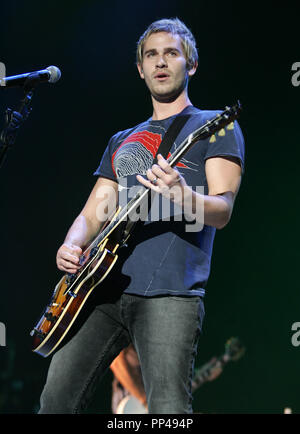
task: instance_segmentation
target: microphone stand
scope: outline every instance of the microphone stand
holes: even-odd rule
[[[28,77],[23,87],[24,92],[24,96],[21,101],[20,105],[17,111],[14,111],[8,107],[5,113],[5,125],[0,135],[0,150],[0,168],[2,167],[8,151],[12,146],[15,143],[17,134],[20,127],[25,121],[28,117],[32,109],[30,106],[32,98],[34,85],[36,80],[35,80],[30,77]]]

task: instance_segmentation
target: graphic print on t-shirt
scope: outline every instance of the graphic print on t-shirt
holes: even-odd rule
[[[155,133],[145,130],[131,134],[124,140],[114,153],[112,157],[112,167],[117,178],[120,178],[135,174],[146,174],[147,169],[149,169],[153,163],[153,160],[156,154],[162,139],[161,134]],[[188,168],[193,169],[181,161],[176,164],[176,168]],[[167,157],[168,158],[172,155],[169,153]]]

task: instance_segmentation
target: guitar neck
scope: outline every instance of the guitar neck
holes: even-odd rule
[[[130,219],[130,215],[137,207],[143,203],[151,190],[141,187],[141,188],[135,196],[135,197],[128,202],[122,209],[117,211],[113,217],[111,222],[102,230],[94,240],[88,249],[99,246],[108,235],[118,227],[121,223],[126,222]]]
[[[218,129],[222,129],[227,123],[225,118],[223,124],[219,119],[221,115],[217,115],[216,117],[208,121],[202,126],[193,132],[186,138],[169,158],[168,162],[172,167],[176,165],[182,158],[185,154],[195,143],[208,137],[214,133],[210,131],[210,126],[214,125],[218,125]]]
[[[197,370],[196,371],[194,377],[192,381],[192,392],[196,391],[201,386],[208,381],[208,377],[217,366],[223,368],[230,360],[230,359],[226,353],[225,353],[212,362]]]

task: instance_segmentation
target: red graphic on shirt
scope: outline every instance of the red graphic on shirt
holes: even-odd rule
[[[114,172],[117,177],[122,177],[138,173],[145,174],[147,169],[151,167],[154,158],[156,154],[162,139],[161,135],[144,130],[144,131],[137,132],[132,134],[123,141],[121,145],[117,148],[112,157],[112,167]],[[178,162],[175,167],[188,168],[184,163]],[[167,157],[168,158],[172,155],[169,153]]]

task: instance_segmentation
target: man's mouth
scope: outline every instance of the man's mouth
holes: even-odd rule
[[[157,80],[160,81],[164,81],[168,79],[169,77],[170,76],[166,73],[160,72],[162,73],[158,73],[153,77]]]

